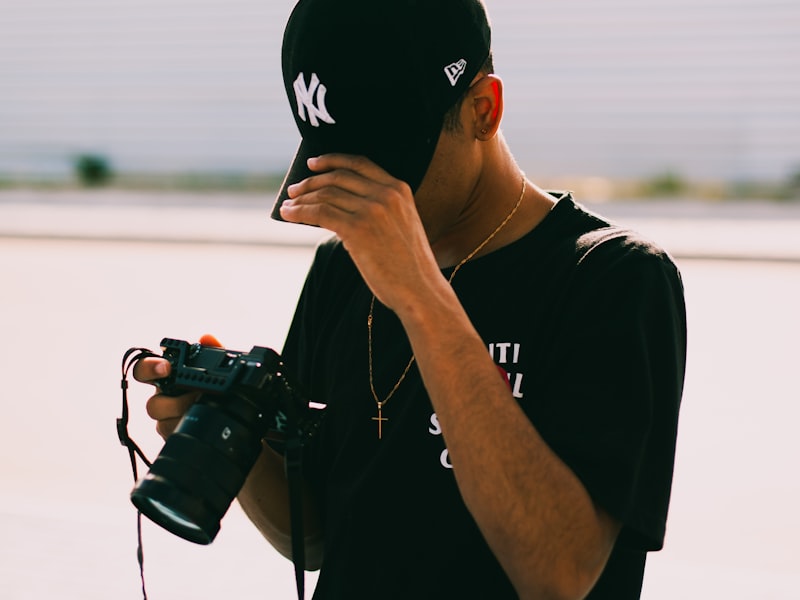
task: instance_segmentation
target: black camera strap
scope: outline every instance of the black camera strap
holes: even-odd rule
[[[122,408],[121,417],[116,420],[116,427],[118,436],[121,443],[128,450],[134,482],[138,481],[138,470],[136,460],[137,455],[148,468],[152,465],[137,444],[132,440],[128,432],[129,412],[127,395],[128,385],[128,372],[140,359],[157,355],[148,349],[140,348],[131,348],[124,355],[122,361],[122,377],[121,381],[122,395]],[[143,544],[142,535],[142,514],[137,509],[137,558],[142,586],[143,599],[147,600],[147,595],[144,576]]]
[[[303,441],[294,437],[286,442],[284,452],[285,469],[288,487],[289,497],[292,560],[294,565],[296,585],[299,600],[304,600],[305,547],[303,517],[302,467]]]

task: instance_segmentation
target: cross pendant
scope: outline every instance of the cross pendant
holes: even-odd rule
[[[382,421],[388,421],[388,418],[382,418],[382,404],[377,404],[378,413],[377,417],[372,417],[371,420],[377,421],[378,427],[378,439],[382,439]]]

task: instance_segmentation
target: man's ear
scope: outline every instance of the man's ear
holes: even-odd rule
[[[473,84],[470,94],[472,99],[473,115],[473,135],[480,140],[488,140],[495,136],[498,131],[503,112],[503,84],[501,79],[492,73],[484,76]]]

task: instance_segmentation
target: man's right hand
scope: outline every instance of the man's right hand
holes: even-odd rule
[[[165,440],[174,431],[182,417],[200,396],[200,392],[190,392],[177,396],[171,396],[164,394],[159,391],[148,399],[146,409],[149,416],[156,421],[156,432]],[[169,375],[171,369],[171,365],[168,360],[158,357],[149,357],[138,361],[133,370],[133,376],[137,381],[154,385],[158,388],[155,382]],[[200,340],[201,345],[221,347],[220,343],[212,335],[203,335]]]
[[[184,414],[199,396],[200,392],[191,392],[178,396],[170,396],[163,394],[159,391],[148,399],[146,409],[149,416],[156,421],[156,431],[165,440],[174,430]],[[158,388],[155,381],[169,375],[171,368],[169,361],[159,357],[149,357],[138,361],[134,368],[133,375],[137,381],[154,385]]]

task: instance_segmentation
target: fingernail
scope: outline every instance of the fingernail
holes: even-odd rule
[[[316,163],[317,162],[319,157],[311,157],[307,159],[307,165],[312,168]]]
[[[168,375],[168,363],[160,362],[155,365],[155,374],[160,377],[164,377]]]
[[[280,207],[281,210],[286,209],[284,208],[289,209],[293,207],[294,205],[294,201],[290,199],[285,199],[282,203]]]

